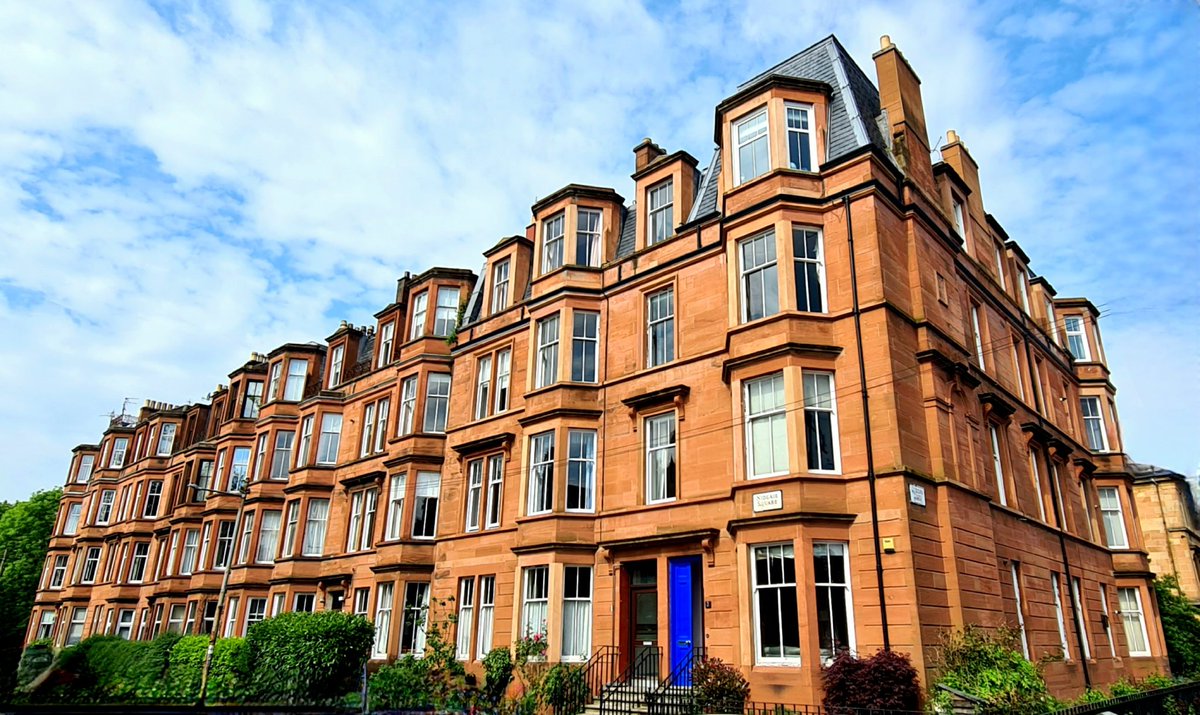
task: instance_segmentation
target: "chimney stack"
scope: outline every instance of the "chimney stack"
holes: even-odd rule
[[[881,109],[887,116],[892,143],[892,151],[898,165],[912,181],[930,196],[936,195],[930,158],[930,149],[919,78],[888,35],[883,35],[880,40],[881,49],[873,55],[876,67]]]
[[[635,172],[641,170],[666,153],[661,147],[652,142],[650,138],[645,138],[641,143],[634,147],[633,151],[635,155]]]

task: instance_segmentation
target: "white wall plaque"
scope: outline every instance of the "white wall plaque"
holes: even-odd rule
[[[910,503],[920,506],[926,506],[926,492],[924,487],[916,484],[909,484],[909,495]]]
[[[777,510],[782,509],[782,491],[777,490],[769,492],[757,493],[753,495],[753,510],[755,513],[765,511]]]

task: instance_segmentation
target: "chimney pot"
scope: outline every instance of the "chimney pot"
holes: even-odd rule
[[[880,49],[886,49],[892,45],[891,41],[890,36],[885,34],[880,37]]]
[[[639,171],[660,157],[666,154],[664,150],[647,137],[633,149],[635,156],[635,171]]]
[[[960,141],[956,131],[952,129],[947,131],[947,144],[952,144],[956,142]]]

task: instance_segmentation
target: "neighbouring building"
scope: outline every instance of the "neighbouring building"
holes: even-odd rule
[[[1184,475],[1152,465],[1129,462],[1129,467],[1133,477],[1133,492],[1142,530],[1142,536],[1148,556],[1151,570],[1158,575],[1173,575],[1177,577],[1182,591],[1193,604],[1200,606],[1200,517],[1197,513],[1195,497],[1192,486]]]
[[[28,637],[71,643],[96,632],[144,639],[162,631],[243,633],[250,624],[284,610],[338,609],[366,615],[377,624],[376,659],[423,652],[422,610],[454,596],[458,653],[477,672],[482,654],[528,634],[545,633],[551,661],[585,662],[604,645],[626,665],[641,657],[664,675],[697,647],[744,670],[757,702],[819,702],[820,666],[841,651],[904,650],[926,678],[941,634],[967,624],[1012,625],[1030,659],[1062,656],[1044,669],[1059,696],[1167,668],[1130,464],[1124,454],[1094,305],[1058,295],[984,206],[978,165],[953,130],[933,164],[918,76],[886,36],[875,56],[875,85],[832,36],[744,83],[714,109],[715,152],[706,161],[644,141],[634,148],[632,199],[609,188],[569,184],[533,204],[531,225],[487,249],[482,274],[440,267],[400,279],[394,299],[365,328],[344,323],[322,343],[285,344],[236,368],[203,405],[147,404],[138,415],[114,420],[97,443],[76,447]],[[231,569],[228,607],[219,614],[215,597],[225,568]],[[247,486],[241,521],[238,497],[208,493]]]

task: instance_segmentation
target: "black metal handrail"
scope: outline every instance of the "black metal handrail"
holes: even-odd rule
[[[582,668],[580,674],[570,679],[565,689],[561,702],[555,703],[554,708],[555,715],[577,715],[600,694],[603,688],[617,679],[620,656],[620,651],[616,646],[606,645],[597,648]]]
[[[636,654],[631,663],[613,682],[603,687],[599,697],[601,715],[608,713],[627,713],[647,703],[647,697],[657,689],[660,683],[660,666],[662,650],[657,646],[643,646]]]
[[[694,668],[706,660],[706,649],[701,646],[691,646],[685,655],[661,682],[656,690],[647,697],[649,715],[692,715],[698,711],[695,696],[692,689]]]

